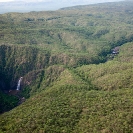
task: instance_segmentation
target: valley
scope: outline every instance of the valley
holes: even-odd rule
[[[99,4],[84,6],[78,6],[65,8],[55,11],[45,11],[22,13],[6,13],[0,15],[0,122],[0,133],[56,133],[91,133],[95,132],[108,133],[116,132],[127,133],[131,133],[133,130],[133,110],[132,112],[133,104],[133,51],[133,4],[132,0],[127,2],[123,2]]]

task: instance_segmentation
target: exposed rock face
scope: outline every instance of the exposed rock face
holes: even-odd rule
[[[116,47],[113,49],[112,50],[112,54],[119,54],[119,51],[120,47],[118,47],[120,46]]]

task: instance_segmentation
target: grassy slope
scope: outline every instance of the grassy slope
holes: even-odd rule
[[[67,133],[72,132],[76,133],[79,132],[131,132],[133,129],[132,124],[133,114],[132,109],[133,101],[132,99],[133,93],[132,89],[115,90],[111,92],[105,91],[88,91],[88,88],[81,86],[81,84],[71,85],[66,84],[68,79],[66,79],[63,84],[59,84],[52,87],[48,88],[37,95],[31,98],[21,105],[13,110],[0,116],[1,121],[0,126],[0,132],[23,132],[27,133],[32,132],[63,132]],[[75,82],[74,80],[73,78],[73,82]]]
[[[102,64],[96,65],[83,66],[79,68],[77,68],[77,73],[82,77],[86,79],[86,80],[91,79],[93,84],[95,84],[99,89],[106,90],[111,90],[125,88],[132,88],[133,86],[132,82],[133,80],[133,64],[132,53],[133,43],[127,43],[120,47],[120,52],[112,61],[108,61],[108,62]]]

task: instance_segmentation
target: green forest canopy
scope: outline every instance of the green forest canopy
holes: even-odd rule
[[[18,132],[22,133],[37,132],[43,133],[43,132],[74,133],[81,132],[86,133],[99,132],[103,133],[112,132],[133,132],[133,113],[132,109],[133,105],[133,90],[132,92],[133,84],[133,58],[132,54],[133,46],[133,2],[119,2],[117,3],[99,4],[95,5],[64,8],[57,11],[20,13],[9,13],[0,15],[0,91],[0,106],[1,110],[0,121],[0,132],[5,133],[11,132],[15,133]],[[10,89],[15,89],[18,79],[22,76],[23,78],[21,90],[16,96],[7,94]],[[22,97],[26,98],[25,102],[18,106],[17,106]],[[116,48],[118,49],[117,53],[113,53]]]

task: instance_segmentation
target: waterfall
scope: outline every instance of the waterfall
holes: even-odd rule
[[[20,88],[21,82],[23,77],[20,77],[20,78],[17,85],[17,89],[15,90],[20,90]]]

